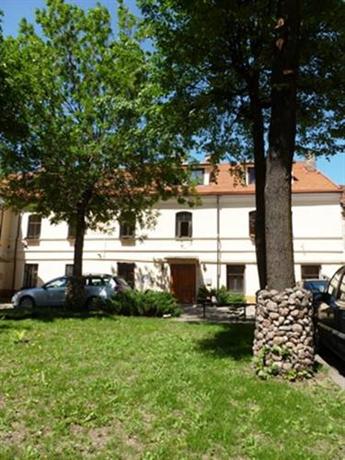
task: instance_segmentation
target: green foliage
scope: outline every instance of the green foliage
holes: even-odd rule
[[[13,71],[13,79],[18,87],[27,88],[21,94],[22,113],[27,123],[28,135],[22,143],[8,142],[3,145],[0,166],[6,176],[0,192],[8,205],[20,209],[33,203],[37,213],[50,217],[53,222],[65,221],[76,225],[76,258],[74,262],[75,277],[81,276],[82,238],[87,228],[92,228],[124,215],[134,216],[138,225],[144,226],[151,216],[149,211],[157,201],[179,194],[182,201],[189,193],[188,174],[181,166],[186,157],[181,138],[167,130],[161,107],[162,89],[154,77],[155,66],[150,54],[142,49],[136,20],[121,3],[119,9],[119,31],[116,37],[112,29],[110,12],[99,4],[93,8],[85,10],[62,0],[47,0],[46,8],[36,11],[36,25],[40,30],[22,20],[18,37],[5,39],[6,54],[17,64],[18,69]]]
[[[164,315],[178,316],[181,314],[181,310],[174,296],[167,292],[161,292],[149,290],[145,291],[127,290],[117,294],[106,305],[105,309],[120,315],[131,316],[141,316],[160,317]]]
[[[216,158],[227,157],[236,161],[253,156],[253,145],[252,128],[256,114],[261,113],[267,128],[271,101],[271,69],[275,19],[278,9],[279,0],[270,1],[240,2],[233,0],[221,3],[212,1],[139,0],[147,29],[158,49],[159,74],[167,93],[169,121],[179,127],[183,135],[193,138],[197,148],[205,150]],[[311,149],[317,154],[331,155],[344,150],[344,114],[345,86],[343,77],[345,34],[345,3],[341,0],[309,0],[302,3],[301,14],[300,67],[299,71],[297,132],[298,152],[303,153]]]
[[[217,302],[221,305],[222,303],[226,304],[227,303],[235,303],[233,304],[240,303],[245,303],[246,299],[244,295],[240,293],[232,292],[227,290],[226,287],[222,286],[219,290],[216,290],[215,295],[217,299]]]
[[[243,294],[234,292],[227,290],[225,286],[223,286],[217,290],[218,289],[212,288],[210,289],[203,285],[199,288],[197,299],[199,303],[203,303],[207,300],[211,300],[214,297],[219,305],[228,304],[245,303],[246,299]]]

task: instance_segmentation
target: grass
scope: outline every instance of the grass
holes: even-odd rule
[[[176,459],[293,459],[345,459],[345,395],[330,383],[322,372],[317,379],[302,384],[277,381],[260,381],[254,377],[251,367],[251,351],[252,329],[250,325],[233,325],[189,324],[160,319],[94,317],[90,318],[63,318],[12,320],[0,320],[0,459],[7,459]]]

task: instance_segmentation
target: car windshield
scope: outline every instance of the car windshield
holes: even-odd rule
[[[309,290],[313,292],[325,292],[327,285],[327,281],[323,280],[309,280],[304,283],[304,287]]]

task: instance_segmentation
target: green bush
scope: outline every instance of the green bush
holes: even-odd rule
[[[246,303],[246,299],[243,294],[229,291],[223,286],[219,290],[212,288],[210,289],[203,285],[199,289],[197,299],[198,303],[204,303],[207,298],[215,297],[219,305],[226,304]]]
[[[131,316],[141,316],[160,317],[164,315],[179,316],[181,311],[174,296],[167,292],[161,292],[148,290],[143,292],[135,290],[126,290],[126,291],[119,293],[106,303],[106,310],[120,315]]]
[[[218,290],[217,290],[215,295],[217,299],[218,304],[234,303],[244,303],[246,302],[246,298],[243,294],[229,291],[223,286]]]
[[[199,289],[198,291],[197,300],[198,303],[205,303],[205,301],[215,295],[216,291],[215,289],[210,289],[206,287],[208,286],[202,285]]]

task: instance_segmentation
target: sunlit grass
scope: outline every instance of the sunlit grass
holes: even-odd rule
[[[345,396],[322,375],[306,384],[294,384],[276,381],[262,382],[254,377],[251,366],[251,351],[252,329],[250,325],[216,325],[179,323],[172,320],[128,318],[55,319],[50,321],[34,320],[4,320],[0,322],[0,459],[83,458],[116,459],[294,459],[345,459]]]

